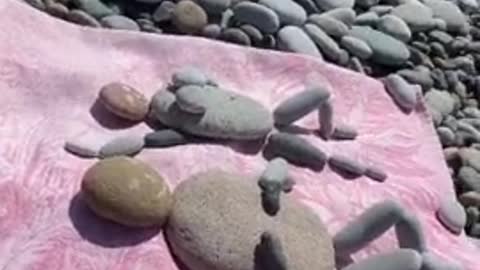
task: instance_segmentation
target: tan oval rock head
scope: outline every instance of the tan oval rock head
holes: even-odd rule
[[[149,108],[149,103],[146,97],[142,93],[130,86],[119,82],[112,82],[102,87],[100,91],[99,98],[100,101],[109,111],[118,116],[133,121],[139,121],[144,119],[148,112]]]

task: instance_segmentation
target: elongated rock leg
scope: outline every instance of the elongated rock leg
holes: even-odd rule
[[[399,249],[388,253],[371,256],[364,260],[350,265],[342,269],[343,270],[406,270],[420,270],[422,266],[422,258],[420,254],[414,250],[410,249]]]
[[[426,243],[423,231],[420,222],[417,217],[407,211],[403,211],[402,217],[395,226],[395,231],[400,248],[406,248],[413,249],[421,253],[425,252],[427,250]]]
[[[323,88],[318,86],[314,86],[303,91],[290,97],[278,105],[273,112],[275,124],[280,125],[288,125],[303,117],[318,108],[322,102],[326,101],[330,97],[330,93]]]
[[[283,251],[282,244],[278,236],[271,232],[266,231],[261,234],[260,243],[256,246],[255,253],[255,269],[262,269],[268,270],[272,269],[279,270],[287,270],[287,259]]]
[[[333,167],[337,169],[355,176],[360,176],[364,174],[366,170],[365,166],[364,166],[355,160],[352,159],[342,155],[334,154],[329,158],[328,163]]]
[[[323,103],[320,106],[318,111],[319,113],[318,117],[320,126],[319,132],[321,136],[325,139],[329,139],[332,135],[334,131],[333,114],[333,107],[332,103],[328,100]]]
[[[263,172],[258,181],[258,184],[262,190],[262,204],[264,209],[267,214],[271,215],[275,215],[279,211],[280,207],[280,195],[284,188],[285,183],[288,178],[288,165],[287,161],[282,158],[275,158],[268,163],[265,170]]]

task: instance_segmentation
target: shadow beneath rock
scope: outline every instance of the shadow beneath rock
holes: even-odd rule
[[[95,120],[103,127],[109,129],[124,129],[132,127],[139,123],[120,118],[113,114],[105,108],[101,102],[97,98],[96,100],[90,109],[90,113]]]
[[[179,270],[191,270],[186,265],[173,251],[172,245],[168,239],[167,234],[165,229],[163,232],[163,234],[164,238],[167,245],[168,250],[169,250],[173,260]]]
[[[275,126],[278,131],[295,135],[309,135],[315,132],[315,130],[309,129],[297,125],[291,124],[293,125],[283,126]]]
[[[330,164],[329,163],[329,168],[336,173],[344,178],[344,179],[349,180],[354,180],[361,177],[361,175],[355,174],[348,172],[345,171],[335,166],[333,166]]]
[[[110,248],[130,246],[135,246],[152,238],[160,232],[160,228],[131,228],[106,220],[95,215],[88,207],[82,197],[82,193],[77,193],[70,202],[69,211],[69,216],[75,229],[76,229],[80,236],[91,243]]]
[[[346,255],[348,256],[336,256],[335,259],[336,269],[342,269],[355,262],[353,260],[351,257],[352,256]]]
[[[244,141],[230,141],[225,143],[225,145],[229,146],[231,149],[242,154],[249,155],[255,155],[259,153],[262,149],[265,144],[265,139],[258,139],[260,140]]]

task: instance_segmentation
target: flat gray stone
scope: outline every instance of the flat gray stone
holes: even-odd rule
[[[421,255],[417,252],[411,249],[399,249],[397,250],[388,252],[384,254],[376,255],[370,257],[364,260],[357,263],[352,264],[342,269],[344,270],[367,270],[371,269],[380,270],[420,270],[422,263],[422,259]]]
[[[403,78],[398,75],[394,74],[389,74],[384,81],[386,89],[397,104],[402,108],[408,112],[412,110],[416,106],[417,102],[416,92],[412,85],[408,84]]]
[[[176,103],[180,109],[186,112],[194,114],[204,114],[207,109],[205,106],[206,102],[202,99],[204,98],[203,87],[196,85],[188,85],[184,86],[175,91]]]
[[[435,26],[435,22],[433,20],[433,14],[432,10],[428,7],[419,2],[414,1],[397,6],[393,9],[391,14],[399,17],[405,21],[409,26],[413,33],[414,32],[425,31],[431,29]]]
[[[377,24],[378,31],[379,30],[383,32],[383,33],[388,34],[404,42],[406,42],[410,40],[411,36],[411,32],[408,26],[403,20],[398,17],[394,15],[385,15],[380,18],[380,19]]]
[[[277,14],[271,9],[263,5],[258,4],[249,2],[241,2],[232,8],[236,20],[242,23],[250,24],[256,27],[260,30],[266,33],[274,33],[279,29],[280,25],[280,20]]]
[[[358,15],[355,19],[355,24],[358,25],[371,26],[375,26],[378,22],[380,18],[377,13],[373,12],[365,12],[365,13]]]
[[[312,23],[316,25],[321,28],[324,32],[331,36],[335,37],[340,38],[348,33],[348,26],[341,21],[330,16],[326,15],[313,14],[308,17],[308,22]]]
[[[318,6],[319,7],[323,10],[329,10],[339,8],[353,8],[355,1],[356,0],[315,0]]]
[[[356,12],[351,8],[336,8],[322,13],[322,15],[331,17],[341,21],[348,26],[350,26],[354,23],[356,16]]]
[[[139,25],[136,22],[129,18],[121,15],[109,15],[111,16],[106,16],[101,19],[100,22],[104,27],[113,29],[126,30],[135,31],[139,31],[140,29]]]
[[[317,26],[310,23],[304,25],[305,31],[320,49],[326,57],[333,61],[337,61],[339,58],[341,53],[340,48],[336,42],[321,29]]]
[[[196,102],[199,105],[203,106],[207,110],[202,114],[194,114],[183,111],[176,102],[174,94],[168,91],[161,90],[154,95],[151,106],[153,115],[162,123],[167,126],[184,131],[191,134],[205,137],[225,139],[250,140],[258,139],[267,135],[273,129],[273,118],[270,112],[262,105],[256,101],[248,97],[212,86],[203,86],[201,94]]]
[[[150,148],[163,148],[186,144],[197,141],[191,137],[171,129],[163,129],[165,130],[160,130],[146,134],[144,138],[145,143],[145,147]]]
[[[144,141],[143,137],[130,135],[127,135],[115,138],[108,142],[103,146],[101,148],[99,152],[99,158],[107,158],[117,156],[132,156],[136,154],[141,151],[144,146]]]
[[[376,62],[381,64],[395,66],[403,63],[407,61],[410,57],[410,53],[408,49],[404,43],[379,31],[375,30],[370,27],[358,26],[353,26],[351,30],[349,31],[349,35],[360,39],[364,41],[369,45],[373,52],[372,59]]]
[[[292,0],[260,0],[259,3],[266,6],[270,8],[277,13],[281,24],[292,25],[301,25],[305,22],[307,18],[307,14],[304,8]]]
[[[214,39],[217,39],[221,34],[222,29],[221,29],[220,25],[216,24],[208,24],[202,29],[201,34],[206,37]]]
[[[323,58],[320,52],[315,44],[311,38],[300,27],[294,26],[285,26],[277,33],[278,43],[279,48],[285,51],[295,52],[318,57]]]
[[[376,6],[372,6],[368,11],[371,11],[376,13],[380,16],[382,16],[389,13],[393,10],[394,7],[390,5],[374,5]]]
[[[458,6],[453,3],[448,1],[430,0],[424,0],[424,4],[431,8],[434,16],[440,18],[446,22],[448,31],[458,32],[462,30],[467,24],[466,16],[463,13]]]
[[[369,45],[364,41],[358,38],[351,36],[345,36],[341,39],[340,43],[344,48],[352,54],[360,58],[361,59],[366,59],[370,58],[373,54],[373,52]]]
[[[198,3],[207,13],[212,14],[220,14],[229,8],[231,4],[231,0],[197,0]]]
[[[443,198],[440,203],[439,207],[436,213],[438,219],[447,229],[456,234],[460,234],[464,227],[466,223],[466,214],[464,209],[460,203],[453,198]]]

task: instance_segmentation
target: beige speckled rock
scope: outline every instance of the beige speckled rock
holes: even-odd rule
[[[168,216],[172,203],[172,195],[167,185],[162,177],[152,168],[148,165],[138,160],[126,157],[113,157],[98,162],[88,169],[83,178],[82,183],[82,188],[83,196],[87,204],[97,215],[124,225],[137,227],[160,226],[164,224]]]
[[[144,95],[137,90],[130,86],[117,82],[112,82],[102,87],[100,91],[99,98],[100,102],[111,112],[116,115],[123,118],[134,121],[139,121],[143,119],[148,112],[148,101]]]
[[[296,270],[333,270],[335,266],[333,244],[325,226],[313,212],[286,195],[281,198],[282,209],[272,218],[262,211],[260,191],[255,180],[244,176],[227,173],[217,170],[211,170],[194,176],[180,184],[174,192],[174,202],[166,230],[168,239],[171,244],[173,252],[191,269],[200,270],[238,270],[255,269],[254,252],[263,231],[272,230],[279,236],[287,262],[287,269]]]

